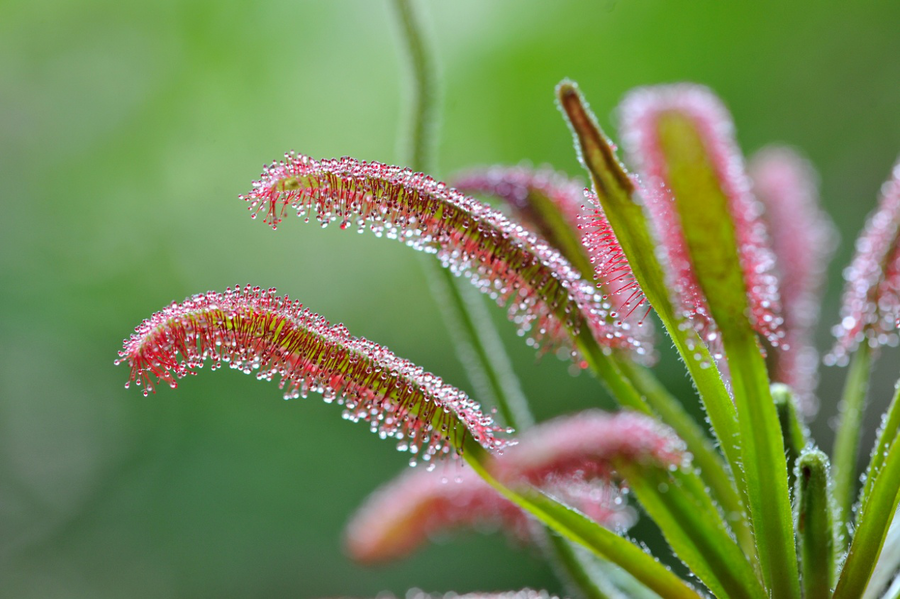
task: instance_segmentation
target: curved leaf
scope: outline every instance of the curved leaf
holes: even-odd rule
[[[375,234],[395,238],[416,249],[434,253],[453,273],[470,278],[477,287],[508,308],[508,317],[537,343],[547,341],[551,345],[578,346],[578,335],[586,328],[602,346],[631,349],[640,356],[648,351],[629,332],[627,323],[618,327],[608,322],[609,304],[557,251],[491,208],[423,174],[378,163],[359,162],[350,158],[320,161],[291,153],[282,161],[269,166],[245,198],[254,216],[262,210],[271,226],[277,226],[290,207],[307,220],[312,216],[323,225],[339,220],[341,228],[356,227],[361,231],[368,226]]]
[[[129,382],[144,386],[144,394],[154,391],[155,384],[164,381],[174,388],[179,380],[209,362],[213,371],[226,364],[247,374],[255,372],[259,380],[271,380],[278,375],[286,399],[319,391],[328,402],[334,401],[343,406],[345,419],[366,421],[383,438],[398,438],[400,448],[427,460],[437,455],[461,450],[469,435],[484,449],[499,450],[508,443],[495,435],[501,431],[468,395],[367,339],[352,337],[342,324],[334,325],[290,298],[277,296],[274,289],[248,287],[196,295],[180,303],[174,303],[141,323],[124,345],[116,364],[127,362],[131,369]]]

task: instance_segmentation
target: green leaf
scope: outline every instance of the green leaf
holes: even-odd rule
[[[900,382],[898,382],[891,404],[883,417],[882,424],[879,429],[875,446],[872,452],[869,464],[866,471],[865,482],[860,495],[860,506],[864,506],[867,502],[878,474],[882,468],[890,448],[900,434]]]
[[[879,429],[876,442],[866,471],[865,480],[860,496],[859,504],[860,508],[857,513],[857,527],[864,507],[868,502],[876,479],[883,467],[889,451],[900,433],[900,383],[898,383],[891,404],[882,419],[882,424]],[[900,526],[893,522],[887,535],[884,546],[874,570],[869,584],[866,590],[865,599],[874,599],[880,596],[888,582],[895,576],[900,564]],[[900,592],[900,582],[896,581],[892,588],[895,594]],[[884,597],[894,597],[889,591]]]
[[[550,531],[546,535],[558,568],[562,571],[562,577],[575,586],[583,595],[583,599],[620,599],[624,597],[614,585],[608,581],[591,577],[577,554],[571,542]]]
[[[655,414],[673,429],[684,442],[692,455],[694,464],[700,471],[699,478],[710,487],[714,497],[719,503],[727,520],[744,547],[753,547],[752,533],[744,516],[740,497],[721,457],[699,424],[685,411],[683,407],[653,375],[651,371],[630,361],[622,359],[616,361],[620,369],[642,395]]]
[[[798,575],[783,441],[758,340],[748,318],[749,308],[734,223],[726,196],[700,133],[691,119],[674,111],[659,116],[657,123],[660,146],[668,172],[668,179],[694,271],[714,319],[720,330],[733,380],[734,398],[742,441],[742,462],[746,479],[751,515],[763,574],[769,589],[778,597],[799,597]]]
[[[749,310],[734,221],[725,192],[721,189],[718,175],[694,121],[687,116],[674,111],[662,114],[657,121],[659,141],[666,166],[675,206],[690,256],[690,262],[716,324],[724,330],[744,326]]]
[[[900,491],[900,443],[893,442],[881,467],[877,474],[868,498],[860,510],[857,528],[838,580],[834,595],[835,599],[848,599],[859,597],[868,584],[879,557],[891,522],[897,507],[898,491]]]
[[[342,324],[334,325],[286,296],[278,297],[274,290],[250,287],[227,289],[225,293],[207,292],[170,305],[143,321],[125,343],[117,363],[128,362],[131,382],[143,386],[145,395],[154,390],[155,384],[163,381],[176,388],[178,379],[186,377],[208,362],[215,371],[225,363],[248,374],[255,373],[259,380],[272,380],[279,375],[285,398],[304,396],[311,391],[322,393],[327,401],[342,404],[346,420],[368,422],[372,431],[384,438],[403,439],[410,452],[425,460],[454,450],[461,451],[464,440],[475,439],[489,449],[500,449],[508,443],[495,434],[502,430],[464,393],[373,342],[352,336]]]
[[[568,541],[564,541],[575,553],[593,580],[610,594],[618,599],[658,599],[659,595],[655,593],[618,566],[606,560],[602,560],[583,546]]]
[[[643,208],[635,200],[635,189],[624,168],[616,157],[611,144],[600,129],[574,83],[566,81],[558,85],[557,92],[560,107],[573,132],[580,159],[590,175],[600,203],[627,257],[635,277],[666,329],[682,357],[697,388],[711,424],[740,491],[744,495],[746,490],[741,467],[740,440],[733,403],[717,370],[709,366],[713,360],[706,347],[690,342],[671,304],[663,272],[657,258],[655,246]]]

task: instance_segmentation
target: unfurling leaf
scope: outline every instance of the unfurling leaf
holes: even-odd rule
[[[373,162],[367,163],[348,158],[321,161],[289,152],[283,161],[268,166],[245,199],[254,215],[262,211],[271,225],[276,227],[290,207],[307,220],[312,216],[323,225],[339,220],[341,228],[354,227],[361,231],[368,226],[375,234],[395,238],[414,248],[433,253],[455,274],[469,278],[479,289],[507,307],[509,319],[517,324],[521,333],[529,333],[535,343],[542,342],[569,347],[584,325],[604,347],[632,349],[640,356],[647,351],[629,331],[628,323],[616,327],[608,321],[610,306],[589,282],[584,280],[560,253],[495,210],[421,173]]]
[[[495,435],[502,430],[466,394],[372,341],[352,336],[342,324],[334,325],[286,296],[278,297],[274,290],[249,287],[229,289],[224,293],[206,292],[173,304],[142,322],[125,342],[116,364],[127,362],[131,370],[129,382],[142,385],[146,396],[161,380],[176,388],[177,380],[195,372],[208,361],[213,371],[224,364],[265,381],[278,377],[286,398],[305,396],[310,392],[321,393],[326,401],[343,405],[345,419],[370,422],[371,430],[383,438],[397,438],[399,447],[426,461],[437,455],[460,451],[468,434],[485,449],[500,450],[508,443]]]
[[[808,598],[830,597],[830,592],[834,585],[837,554],[833,513],[834,508],[830,491],[830,465],[827,456],[817,449],[810,448],[799,457],[796,466],[796,483],[795,496],[796,526],[804,596]]]

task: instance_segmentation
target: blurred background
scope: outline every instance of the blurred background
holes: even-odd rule
[[[287,221],[276,233],[250,218],[238,197],[264,165],[291,148],[318,157],[348,156],[391,163],[401,161],[406,79],[393,13],[388,1],[168,0],[146,3],[103,0],[6,0],[0,3],[0,353],[0,596],[21,598],[366,596],[418,586],[430,591],[508,590],[525,586],[562,590],[534,553],[511,546],[502,536],[463,535],[382,570],[357,567],[341,553],[342,526],[366,495],[405,467],[406,458],[317,398],[284,402],[277,388],[228,370],[183,381],[177,393],[165,388],[149,398],[123,388],[127,368],[112,366],[122,339],[149,314],[192,293],[246,283],[277,287],[360,336],[378,341],[461,387],[468,387],[415,256],[400,244]],[[687,80],[709,84],[734,111],[740,144],[748,154],[775,140],[801,147],[821,172],[823,201],[842,231],[842,243],[832,267],[819,344],[825,349],[837,313],[842,267],[900,148],[900,4],[890,2],[688,3],[654,1],[427,0],[421,6],[443,74],[439,177],[472,165],[529,161],[579,175],[570,136],[553,103],[553,85],[566,76],[578,81],[607,131],[614,132],[612,111],[627,90],[638,85]],[[552,355],[538,361],[495,309],[499,328],[539,418],[610,403],[595,380],[570,374]],[[889,351],[880,362],[865,432],[864,456],[897,374],[898,354]],[[821,444],[829,449],[843,370],[823,371],[822,410],[813,427]],[[659,376],[693,407],[691,386],[663,340]]]

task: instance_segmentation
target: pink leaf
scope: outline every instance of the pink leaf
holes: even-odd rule
[[[621,107],[622,130],[625,144],[642,177],[643,193],[669,268],[670,281],[676,306],[705,342],[716,348],[720,345],[719,333],[695,274],[669,184],[669,173],[660,142],[657,123],[661,116],[676,113],[689,120],[702,139],[719,186],[726,198],[735,233],[739,258],[750,308],[751,324],[774,346],[782,346],[784,336],[774,261],[762,215],[762,208],[752,194],[741,155],[734,140],[734,128],[727,110],[709,89],[697,85],[680,84],[634,90],[627,96]]]
[[[579,258],[588,262],[588,267],[602,294],[611,301],[615,312],[609,313],[612,319],[628,323],[629,328],[648,348],[653,346],[652,329],[645,321],[650,307],[640,309],[647,301],[634,277],[625,255],[593,193],[584,187],[582,182],[546,167],[535,170],[524,166],[510,167],[495,166],[488,169],[469,171],[454,183],[465,192],[495,195],[512,207],[516,216],[565,255],[574,264],[580,264]],[[556,229],[555,223],[543,212],[548,209],[543,203],[550,204],[568,228],[567,233],[578,239],[579,256],[573,257],[566,252],[566,241]]]
[[[305,219],[313,217],[324,226],[338,220],[341,227],[369,228],[376,234],[398,239],[410,246],[436,255],[455,274],[469,278],[479,289],[507,307],[509,319],[517,324],[521,333],[529,333],[534,343],[548,341],[551,346],[571,347],[571,336],[587,325],[601,346],[633,349],[638,355],[647,352],[626,328],[607,323],[609,307],[600,294],[555,250],[521,226],[513,223],[497,211],[423,174],[385,164],[360,162],[350,158],[318,161],[306,156],[289,153],[282,162],[268,166],[245,199],[254,215],[262,211],[271,225],[278,225],[289,206]]]
[[[864,341],[874,348],[884,345],[896,345],[898,341],[897,328],[900,315],[900,160],[892,169],[891,178],[882,186],[879,206],[869,217],[864,231],[856,243],[856,253],[851,265],[843,272],[846,281],[841,310],[841,322],[833,328],[837,341],[830,354],[826,358],[826,363],[845,365],[850,355]]]
[[[278,377],[286,399],[316,392],[344,407],[344,418],[354,421],[364,420],[383,438],[397,438],[399,450],[407,450],[425,460],[454,450],[460,452],[467,434],[488,450],[500,450],[508,443],[495,435],[501,431],[469,396],[378,344],[352,336],[342,324],[333,325],[320,316],[302,307],[299,301],[277,296],[274,289],[230,287],[225,293],[207,292],[173,304],[142,322],[125,342],[116,363],[127,362],[131,370],[129,382],[144,386],[145,396],[162,380],[174,388],[177,380],[194,373],[208,361],[213,371],[225,364],[265,381]]]

